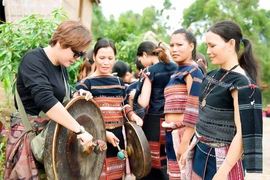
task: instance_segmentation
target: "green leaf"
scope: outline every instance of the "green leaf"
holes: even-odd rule
[[[13,22],[5,22],[0,25],[0,79],[3,83],[6,94],[6,98],[8,97],[14,83],[14,80],[17,75],[18,67],[22,57],[26,52],[39,46],[46,46],[48,43],[56,27],[62,20],[67,19],[67,16],[63,9],[55,9],[48,18],[44,18],[40,15],[32,14],[28,16],[22,18],[17,24]],[[47,30],[44,32],[45,28]]]

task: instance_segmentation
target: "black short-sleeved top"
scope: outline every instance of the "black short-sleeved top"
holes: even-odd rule
[[[243,75],[233,71],[228,73],[222,81],[219,80],[228,72],[224,69],[219,70],[214,70],[208,73],[203,80],[199,100],[200,106],[198,119],[196,125],[196,134],[200,137],[218,143],[230,144],[235,136],[236,130],[234,119],[234,101],[232,97],[232,90],[237,89],[238,91],[238,103],[241,123],[243,147],[245,156],[244,161],[247,172],[262,172],[262,96],[260,88],[256,84],[248,75]],[[206,99],[206,104],[203,108],[202,103],[204,97],[210,92]]]
[[[165,101],[164,94],[164,90],[167,84],[170,80],[171,75],[176,71],[178,67],[176,63],[171,62],[167,64],[163,62],[159,62],[145,69],[144,70],[145,73],[149,73],[149,75],[148,76],[151,82],[152,86],[151,94],[149,104],[147,108],[147,114],[163,114],[164,112],[164,107]],[[142,80],[143,76],[142,74],[138,82],[136,90],[136,94],[134,98],[134,102],[137,103],[138,96],[141,92],[142,87],[144,82],[144,80]]]

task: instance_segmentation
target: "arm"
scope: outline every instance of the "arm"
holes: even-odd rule
[[[77,138],[80,139],[82,145],[87,147],[92,145],[93,136],[87,132],[85,131],[81,131],[81,127],[79,123],[71,116],[60,102],[57,102],[48,112],[47,110],[46,114],[49,118],[62,125],[68,129],[72,131],[77,133],[79,132],[81,133],[77,135]]]
[[[123,105],[122,109],[125,117],[129,120],[135,122],[136,122],[137,125],[142,126],[143,122],[141,118],[134,112],[132,108],[128,103],[126,99],[127,97],[126,92],[126,90],[124,90],[122,96],[123,94],[123,99],[124,99],[126,100],[123,100]],[[124,83],[122,79],[120,80],[118,77],[119,84],[123,87],[125,87]]]
[[[63,105],[59,102],[58,102],[51,108],[46,112],[46,115],[51,119],[65,127],[70,130],[77,133],[81,131],[81,126],[68,112]],[[85,132],[77,136],[79,140],[80,138],[82,145],[91,146],[92,146],[92,142],[93,138],[92,135],[87,132]],[[86,100],[92,98],[92,94],[90,92],[90,91],[80,89],[78,95],[84,95]],[[88,96],[87,93],[88,93],[89,93]],[[86,95],[84,94],[85,93],[86,93]],[[90,140],[90,144],[89,142]]]
[[[143,121],[142,120],[132,109],[129,104],[125,104],[127,105],[124,105],[123,110],[123,112],[127,119],[134,122],[139,126],[142,126],[143,125]]]
[[[191,139],[194,133],[194,128],[193,126],[189,126],[185,124],[186,125],[184,133],[181,140],[177,154],[177,159],[179,159],[183,153],[187,150]],[[193,80],[192,76],[189,73],[185,78],[186,85],[187,89],[188,96],[190,96],[191,88],[192,88]]]
[[[141,93],[138,97],[138,103],[141,107],[146,108],[149,104],[151,93],[152,87],[150,79],[147,77],[146,77],[143,84]]]
[[[75,132],[79,132],[80,130],[80,125],[68,112],[63,105],[59,102],[55,104],[50,110],[46,112],[46,115],[51,119],[62,125],[68,129]]]
[[[21,78],[21,83],[23,87],[29,91],[30,96],[33,100],[38,110],[46,113],[48,117],[72,131],[79,133],[77,136],[81,140],[81,144],[85,146],[92,146],[92,135],[84,131],[75,119],[71,117],[71,116],[64,107],[58,100],[60,97],[61,99],[62,90],[66,90],[62,84],[57,84],[59,89],[58,95],[58,99],[57,98],[54,90],[52,86],[53,82],[55,84],[54,80],[61,80],[62,78],[63,69],[61,69],[62,73],[57,70],[52,68],[51,64],[43,60],[44,58],[40,52],[35,50],[35,53],[30,52],[24,57],[19,67],[18,73]]]
[[[134,96],[136,89],[137,83],[139,82],[136,82],[132,83],[127,87],[125,91],[128,99],[127,98],[128,103],[131,107],[133,110],[133,102]]]
[[[131,96],[129,96],[129,101],[128,101],[131,108],[134,109],[133,104],[133,100],[134,94],[131,98]]]
[[[236,129],[236,133],[232,141],[228,152],[225,159],[217,172],[213,179],[220,179],[222,176],[222,179],[227,179],[227,176],[233,167],[240,158],[241,158],[243,151],[242,133],[239,109],[238,98],[238,91],[239,90],[235,89],[232,91],[232,95],[234,102],[234,118]]]

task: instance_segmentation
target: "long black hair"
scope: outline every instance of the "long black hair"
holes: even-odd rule
[[[158,57],[159,61],[161,61],[168,64],[170,61],[169,56],[166,54],[165,49],[161,46],[162,42],[159,42],[158,45],[157,45],[151,41],[143,41],[138,47],[137,52],[137,56],[143,56],[143,54],[144,52],[149,55],[156,56]]]

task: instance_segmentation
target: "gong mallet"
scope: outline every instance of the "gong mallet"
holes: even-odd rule
[[[123,160],[127,159],[126,158],[125,151],[123,150],[121,150],[120,146],[119,148],[119,143],[117,142],[115,142],[119,152],[117,154],[118,159]]]
[[[105,142],[101,140],[98,140],[94,142],[93,141],[92,146],[83,147],[83,152],[91,153],[93,150],[95,154],[99,154],[107,149],[106,143]]]

